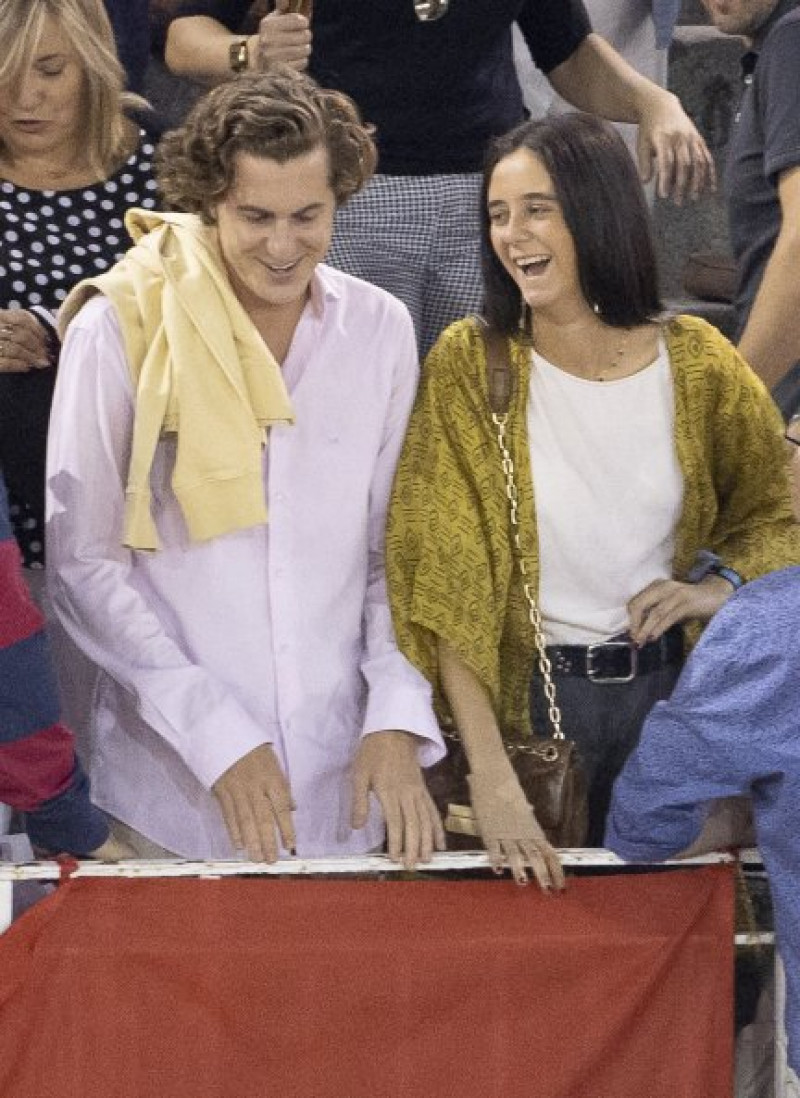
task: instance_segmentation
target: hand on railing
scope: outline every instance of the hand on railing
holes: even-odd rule
[[[411,870],[417,863],[430,861],[434,850],[444,850],[446,845],[440,816],[427,790],[417,758],[418,738],[404,731],[377,731],[363,737],[353,772],[353,800],[352,825],[354,829],[363,828],[367,823],[370,791],[374,792],[381,804],[386,824],[388,856],[394,861],[401,861]]]
[[[226,771],[213,786],[213,791],[218,800],[233,846],[240,851],[245,851],[253,861],[275,862],[279,856],[278,835],[285,849],[294,854],[296,842],[292,814],[295,808],[290,787],[271,746],[265,743],[252,750]]]
[[[563,870],[557,853],[547,840],[516,777],[509,767],[509,774],[482,771],[468,775],[472,807],[480,834],[495,870],[507,865],[518,884],[527,884],[529,869],[543,890],[562,889],[565,883]]]

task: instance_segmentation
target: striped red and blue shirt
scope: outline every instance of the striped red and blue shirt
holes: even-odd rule
[[[31,597],[24,580],[19,549],[11,531],[5,485],[0,475],[0,800],[25,814],[27,830],[34,845],[49,851],[84,855],[100,846],[108,836],[108,826],[104,816],[90,801],[88,780],[76,755],[73,735],[61,722],[57,685],[41,614]]]

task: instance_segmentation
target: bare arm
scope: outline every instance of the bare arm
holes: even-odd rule
[[[231,75],[229,55],[230,46],[233,42],[241,40],[243,36],[233,34],[223,25],[213,18],[202,16],[180,18],[172,22],[168,29],[165,52],[165,60],[168,68],[177,75],[186,76],[208,83],[216,83]],[[250,56],[256,57],[258,36],[253,35],[248,38]]]
[[[447,643],[439,639],[440,673],[443,687],[457,724],[469,762],[472,805],[487,852],[496,868],[506,861],[516,880],[523,884],[527,878],[526,866],[530,867],[542,889],[564,887],[564,876],[557,854],[547,841],[522,790],[504,749],[501,735],[489,696],[475,675]]]
[[[659,197],[672,196],[677,203],[687,195],[695,199],[704,188],[715,184],[713,159],[704,141],[684,111],[676,96],[646,78],[625,61],[609,43],[597,34],[590,34],[567,60],[550,72],[548,78],[556,91],[578,109],[615,121],[639,124],[638,163],[641,178],[646,182],[655,175]]]
[[[756,842],[751,799],[744,796],[731,796],[712,802],[701,832],[693,842],[675,857],[682,858],[689,858],[732,847],[753,846]]]
[[[782,224],[773,252],[768,262],[746,326],[738,346],[742,356],[770,388],[776,385],[795,362],[800,361],[800,242],[800,165],[781,174],[778,187]]]
[[[215,19],[203,16],[195,16],[175,19],[168,29],[165,53],[166,64],[174,73],[210,83],[216,83],[231,76],[230,59],[230,48],[233,43],[242,41],[245,36],[233,33]],[[261,20],[258,33],[247,36],[248,71],[263,71],[275,64],[285,64],[302,71],[307,67],[311,47],[311,33],[308,17],[290,10],[292,0],[278,0],[277,9]]]

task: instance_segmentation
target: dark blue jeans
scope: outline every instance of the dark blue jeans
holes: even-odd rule
[[[654,704],[670,695],[680,674],[680,663],[636,677],[629,683],[604,685],[579,676],[553,674],[557,698],[562,715],[562,728],[566,736],[577,744],[587,778],[589,790],[589,829],[587,845],[601,848],[613,784],[629,754],[637,744],[645,718]],[[539,735],[549,735],[552,731],[538,667],[531,680],[530,696],[532,725]]]

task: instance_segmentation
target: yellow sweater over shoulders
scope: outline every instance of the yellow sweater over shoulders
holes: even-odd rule
[[[292,421],[293,414],[279,365],[233,293],[208,228],[194,215],[132,210],[126,216],[126,225],[136,244],[109,272],[77,284],[64,303],[58,317],[62,334],[81,306],[97,292],[110,298],[120,325],[135,396],[135,411],[126,496],[124,544],[133,549],[158,549],[159,541],[151,513],[150,474],[156,447],[162,434],[175,434],[177,443],[172,485],[192,540],[204,540],[267,521],[261,458],[267,425]]]

